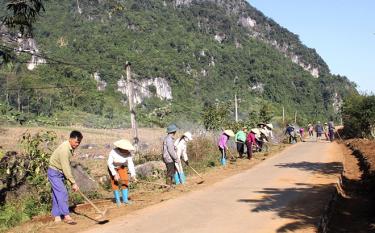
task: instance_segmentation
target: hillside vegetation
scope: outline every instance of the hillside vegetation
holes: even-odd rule
[[[143,125],[165,125],[172,121],[204,123],[204,110],[221,104],[230,108],[228,118],[233,120],[233,100],[236,92],[239,99],[240,119],[246,120],[253,112],[257,112],[265,105],[270,105],[275,116],[280,116],[284,105],[288,118],[294,118],[294,112],[298,110],[298,121],[304,123],[311,120],[325,119],[336,114],[343,97],[356,92],[355,87],[346,77],[330,74],[328,66],[314,50],[302,45],[297,36],[268,18],[244,1],[214,1],[208,0],[194,1],[128,0],[116,1],[62,0],[44,2],[45,11],[35,24],[34,37],[46,63],[31,71],[27,70],[25,65],[30,59],[30,54],[22,53],[9,63],[2,63],[0,72],[1,104],[2,120],[64,125],[75,123],[91,127],[123,127],[128,125],[129,115],[126,96],[117,91],[118,80],[125,75],[123,66],[126,60],[132,63],[133,78],[136,82],[157,77],[165,78],[172,88],[172,100],[161,100],[152,87],[147,88],[154,96],[146,99],[137,107],[138,118]],[[310,72],[291,60],[296,55],[304,65],[319,70],[319,77],[315,78]],[[93,75],[96,71],[107,84],[105,90],[99,91]],[[252,27],[241,21],[249,18],[257,23]]]

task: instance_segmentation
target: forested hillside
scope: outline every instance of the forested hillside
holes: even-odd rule
[[[1,64],[0,83],[0,109],[3,115],[2,121],[10,120],[9,115],[22,121],[57,124],[83,123],[87,126],[98,127],[122,127],[129,123],[129,114],[126,95],[119,91],[121,76],[125,77],[124,63],[130,60],[136,91],[147,93],[147,97],[141,97],[137,108],[138,118],[143,125],[164,125],[171,121],[203,123],[203,113],[212,106],[227,106],[233,111],[234,94],[238,95],[240,118],[244,120],[264,106],[270,106],[275,115],[280,116],[283,105],[290,119],[296,110],[300,121],[323,119],[335,115],[339,109],[342,98],[355,91],[355,85],[345,77],[330,74],[328,66],[314,50],[302,45],[297,36],[266,17],[243,0],[196,0],[107,0],[68,0],[54,1],[44,1],[45,11],[35,24],[34,38],[38,52],[34,48],[20,53],[10,62]],[[26,65],[31,59],[30,53],[38,54],[39,61],[46,62],[29,71]],[[166,85],[170,87],[171,93],[165,93]],[[16,36],[6,29],[2,28],[8,34]],[[161,83],[154,78],[166,81]],[[165,87],[162,93],[159,86]],[[233,113],[228,117],[234,120]]]

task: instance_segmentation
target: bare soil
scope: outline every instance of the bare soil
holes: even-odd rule
[[[343,142],[348,146],[344,152],[344,171],[342,181],[342,188],[337,201],[334,205],[334,210],[329,227],[329,232],[332,233],[354,232],[353,233],[375,232],[375,214],[374,209],[375,205],[374,192],[375,188],[374,184],[375,158],[375,141],[363,139],[356,139]]]

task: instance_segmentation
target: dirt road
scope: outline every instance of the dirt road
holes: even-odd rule
[[[102,233],[109,232],[125,232],[129,233],[136,232],[198,232],[202,233],[209,232],[250,232],[254,233],[261,232],[315,232],[320,216],[331,194],[334,184],[337,180],[337,175],[341,170],[341,148],[335,143],[317,142],[307,142],[294,145],[277,155],[240,174],[233,176],[213,185],[198,191],[192,192],[178,198],[166,201],[132,213],[128,215],[115,219],[104,225],[98,225],[84,232],[98,232]]]

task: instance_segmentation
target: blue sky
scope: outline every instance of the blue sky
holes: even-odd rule
[[[262,13],[293,33],[299,35],[300,40],[307,46],[315,49],[328,65],[332,73],[346,76],[357,84],[359,91],[369,93],[375,93],[375,0],[309,0],[247,0],[251,5],[261,11]]]

